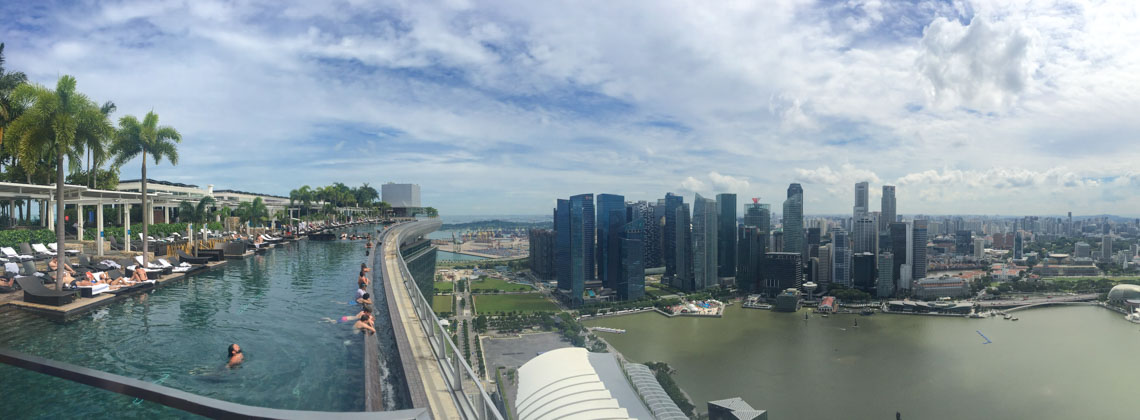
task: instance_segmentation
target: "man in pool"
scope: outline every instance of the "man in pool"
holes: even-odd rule
[[[360,319],[354,324],[354,329],[363,331],[367,331],[371,334],[375,334],[375,330],[372,319],[371,320],[371,315],[366,313],[366,314],[361,315]]]
[[[360,297],[356,299],[356,303],[363,305],[370,305],[373,303],[370,299],[370,294],[366,293],[363,293]]]
[[[359,273],[358,284],[358,286],[362,287],[367,285],[369,284],[369,280],[365,274],[365,271],[361,270]]]
[[[244,356],[240,347],[240,346],[235,343],[228,346],[228,358],[227,367],[232,368],[240,364],[244,361]]]

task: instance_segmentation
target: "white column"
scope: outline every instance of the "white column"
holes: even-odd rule
[[[103,204],[100,202],[96,207],[96,230],[97,228],[96,238],[97,256],[104,256],[104,237],[103,239],[104,232],[103,209]]]
[[[78,223],[77,232],[77,242],[81,242],[83,240],[84,222],[84,206],[77,204],[77,225]]]
[[[144,206],[143,213],[143,217],[147,224],[154,224],[153,215],[153,202],[148,202],[146,206]]]
[[[131,234],[130,229],[130,213],[131,205],[128,203],[124,203],[122,207],[123,208],[124,224],[124,235],[125,239],[124,246],[124,251],[130,251]]]
[[[192,223],[187,223],[187,236],[189,243],[189,245],[191,252],[195,252],[193,251],[194,243],[194,238],[193,234],[194,228],[194,224]]]
[[[54,202],[51,200],[45,201],[46,205],[45,206],[46,211],[45,212],[47,216],[46,220],[47,224],[47,228],[53,231],[56,227],[55,218],[56,216],[54,212]]]
[[[169,205],[165,206],[164,207],[164,217],[165,223],[171,223],[170,216],[170,209]]]

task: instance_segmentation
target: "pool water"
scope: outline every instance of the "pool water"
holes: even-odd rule
[[[365,260],[363,241],[300,241],[242,260],[231,260],[227,265],[99,309],[70,322],[56,322],[12,309],[0,313],[0,346],[43,357],[147,381],[209,397],[248,405],[286,409],[330,411],[362,411],[364,406],[363,337],[352,330],[350,323],[327,323],[358,311],[353,301],[359,264]],[[185,413],[147,402],[0,364],[0,418],[149,417],[188,417]],[[245,362],[237,369],[226,369],[226,347],[237,342],[245,354]],[[387,316],[377,318],[377,330],[389,330]]]

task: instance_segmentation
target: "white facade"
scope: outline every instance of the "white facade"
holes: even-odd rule
[[[417,208],[421,207],[420,192],[420,186],[417,184],[397,184],[392,182],[381,185],[381,199],[394,208]]]
[[[517,417],[521,420],[556,419],[613,419],[650,418],[649,411],[638,397],[633,387],[621,372],[621,368],[612,354],[600,353],[591,354],[584,348],[571,347],[548,351],[530,360],[518,369],[519,383],[515,405]]]

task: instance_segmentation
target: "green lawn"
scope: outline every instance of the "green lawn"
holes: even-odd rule
[[[482,280],[472,281],[470,285],[472,293],[478,293],[487,292],[492,290],[509,291],[529,291],[534,289],[528,285],[510,283],[501,279],[486,277]]]
[[[446,296],[432,296],[432,308],[434,312],[438,313],[442,313],[447,312],[454,313],[453,298],[450,294]]]
[[[478,313],[489,314],[499,312],[508,312],[512,311],[527,312],[550,311],[557,311],[558,307],[552,302],[546,299],[543,295],[536,293],[529,293],[525,294],[505,295],[480,295],[474,296],[476,307]]]
[[[437,293],[450,293],[453,291],[455,284],[454,282],[437,281],[434,284],[434,288]]]

